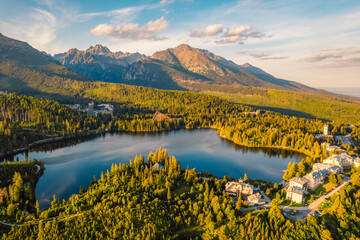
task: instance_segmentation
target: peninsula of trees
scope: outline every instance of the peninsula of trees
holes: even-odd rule
[[[175,157],[168,157],[166,150],[159,150],[154,153],[150,153],[146,161],[142,156],[137,156],[128,164],[113,165],[109,170],[91,183],[88,189],[70,197],[68,201],[60,202],[55,196],[51,208],[33,214],[12,227],[9,233],[3,235],[3,239],[22,239],[26,238],[47,239],[81,238],[106,239],[253,239],[353,239],[359,238],[360,206],[359,196],[360,192],[360,169],[354,169],[351,176],[353,180],[331,200],[320,217],[309,217],[306,222],[292,222],[284,217],[276,199],[274,199],[270,210],[257,211],[249,213],[242,212],[233,206],[233,200],[224,191],[224,186],[229,179],[201,178],[194,169],[182,169]],[[159,170],[152,167],[157,163],[161,164],[165,167]]]

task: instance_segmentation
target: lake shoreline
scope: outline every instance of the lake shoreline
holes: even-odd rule
[[[98,131],[97,133],[93,133],[87,134],[80,136],[68,137],[60,136],[42,139],[43,140],[36,141],[29,144],[28,145],[28,146],[12,150],[8,151],[5,153],[0,153],[0,158],[4,158],[13,155],[25,152],[25,151],[29,151],[32,148],[40,146],[46,144],[54,143],[57,142],[62,141],[75,139],[85,137],[95,136],[104,132],[99,133]]]
[[[274,146],[254,146],[256,145],[238,143],[231,139],[226,137],[219,134],[219,129],[214,127],[202,127],[190,128],[185,126],[174,129],[169,130],[151,131],[114,131],[104,130],[100,132],[97,130],[93,130],[94,132],[90,133],[80,136],[67,137],[61,136],[43,139],[29,144],[25,147],[9,151],[5,153],[0,153],[0,158],[4,158],[8,157],[12,155],[19,154],[28,151],[33,148],[48,144],[69,140],[80,139],[86,137],[90,137],[103,134],[110,133],[122,133],[143,134],[151,134],[156,133],[169,132],[183,129],[186,130],[207,129],[211,129],[215,130],[217,134],[220,138],[228,140],[234,144],[242,147],[253,148],[262,149],[260,148],[282,150],[299,153],[311,157],[309,155],[299,150],[292,149],[288,147]]]
[[[244,144],[238,143],[229,138],[225,137],[227,136],[222,136],[218,133],[216,134],[218,134],[220,138],[225,139],[232,142],[233,143],[239,146],[251,148],[260,148],[273,149],[284,150],[299,153],[304,155],[307,156],[312,157],[307,154],[299,150],[292,149],[292,148],[277,146],[257,146],[248,144]],[[215,128],[214,128],[214,129],[218,130]]]
[[[27,152],[10,156],[6,161],[22,161],[26,158],[31,159],[43,159],[46,170],[36,187],[36,197],[39,201],[40,207],[45,209],[51,202],[54,194],[62,199],[67,199],[74,193],[78,193],[80,185],[85,190],[95,175],[98,177],[107,172],[112,164],[128,164],[130,159],[139,154],[145,157],[160,148],[167,149],[169,156],[176,156],[184,170],[188,165],[190,170],[195,168],[197,172],[210,173],[214,176],[221,177],[226,176],[236,179],[243,177],[245,172],[249,178],[262,180],[273,183],[280,183],[283,176],[281,170],[286,169],[289,162],[300,162],[304,155],[295,152],[283,150],[272,150],[256,147],[251,148],[243,147],[233,142],[220,137],[215,129],[207,127],[206,128],[186,129],[182,128],[178,131],[172,131],[152,133],[116,132],[112,131],[91,137],[85,137],[63,141],[59,138],[52,144],[45,144],[39,147],[34,147]]]

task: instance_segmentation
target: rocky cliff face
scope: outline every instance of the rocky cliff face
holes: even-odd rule
[[[110,82],[121,82],[122,77],[124,68],[142,58],[146,57],[145,55],[138,53],[111,52],[108,48],[101,45],[97,45],[89,48],[85,52],[77,49],[70,49],[68,52],[54,55],[54,59],[58,61],[63,65],[75,71],[92,79],[101,81]]]

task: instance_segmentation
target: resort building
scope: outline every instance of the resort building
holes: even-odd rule
[[[260,193],[257,193],[247,196],[247,201],[249,206],[257,204],[265,204],[265,202],[266,201],[262,200],[262,197]]]
[[[308,185],[307,181],[302,178],[298,177],[293,177],[295,178],[290,179],[289,183],[288,188],[297,187],[304,190],[304,193],[307,193]]]
[[[317,139],[329,138],[333,138],[333,135],[329,135],[329,125],[325,124],[324,126],[323,133],[321,134],[316,134],[315,137]]]
[[[113,112],[115,107],[113,105],[109,104],[100,104],[96,106],[100,109],[100,111],[111,113]]]
[[[327,171],[327,175],[328,177],[331,173],[338,174],[342,171],[342,168],[338,166],[330,164],[318,163],[314,163],[313,166],[313,172],[315,172],[325,170]]]
[[[308,184],[308,188],[312,189],[313,190],[324,183],[325,178],[327,174],[327,170],[320,170],[322,171],[311,172],[304,176],[304,180],[306,180]]]
[[[346,153],[347,153],[346,150],[345,150],[340,147],[335,145],[331,145],[330,143],[323,143],[322,145],[325,149],[327,153],[328,154],[333,151],[339,151],[341,154]]]
[[[304,201],[304,194],[307,194],[308,184],[307,180],[299,177],[295,177],[291,179],[290,179],[289,183],[286,189],[287,194],[286,197],[292,201],[297,203],[302,204]]]
[[[341,154],[339,155],[333,155],[328,158],[323,160],[324,165],[325,164],[329,164],[338,166],[342,168],[351,168],[353,167],[353,163],[354,159],[350,156],[347,154]]]
[[[225,186],[225,191],[230,195],[234,195],[238,197],[242,195],[252,195],[254,192],[254,187],[251,185],[247,184],[243,182],[227,182]]]
[[[296,203],[302,204],[304,201],[304,189],[301,188],[297,186],[290,187],[290,185],[287,189],[287,191],[286,198],[291,200],[292,201]]]
[[[326,175],[331,175],[332,173],[335,174],[340,174],[342,172],[342,168],[338,166],[331,166],[328,170],[328,174]]]

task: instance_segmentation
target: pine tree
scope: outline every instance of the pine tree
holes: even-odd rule
[[[240,195],[237,200],[236,207],[235,205],[236,210],[240,211],[242,204],[242,200]]]
[[[171,200],[171,191],[169,186],[167,189],[167,199],[170,200]]]
[[[246,172],[244,175],[243,181],[246,182],[248,179]]]

